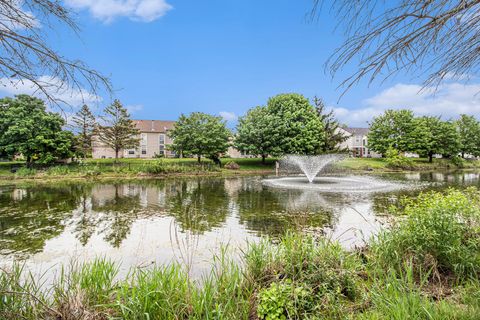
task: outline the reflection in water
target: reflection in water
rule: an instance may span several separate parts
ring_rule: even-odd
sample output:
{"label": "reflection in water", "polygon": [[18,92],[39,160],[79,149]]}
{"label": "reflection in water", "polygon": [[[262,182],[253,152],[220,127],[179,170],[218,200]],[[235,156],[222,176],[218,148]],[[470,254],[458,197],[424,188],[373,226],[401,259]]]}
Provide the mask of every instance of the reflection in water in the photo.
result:
{"label": "reflection in water", "polygon": [[[245,178],[207,178],[151,180],[110,183],[105,182],[40,184],[23,187],[8,186],[0,188],[0,261],[8,261],[14,258],[26,258],[31,265],[62,263],[73,257],[82,260],[88,260],[100,255],[122,262],[125,267],[148,264],[154,262],[167,262],[173,259],[181,260],[199,270],[209,267],[208,259],[222,244],[243,245],[246,240],[254,240],[261,236],[276,237],[291,229],[311,229],[324,232],[348,246],[356,245],[367,239],[381,227],[382,215],[403,196],[415,196],[419,190],[403,190],[395,192],[371,194],[350,194],[320,193],[313,190],[283,190],[264,187],[261,177]],[[428,188],[439,189],[449,186],[479,185],[480,174],[476,172],[457,174],[436,172],[387,175],[390,179],[437,182]]]}

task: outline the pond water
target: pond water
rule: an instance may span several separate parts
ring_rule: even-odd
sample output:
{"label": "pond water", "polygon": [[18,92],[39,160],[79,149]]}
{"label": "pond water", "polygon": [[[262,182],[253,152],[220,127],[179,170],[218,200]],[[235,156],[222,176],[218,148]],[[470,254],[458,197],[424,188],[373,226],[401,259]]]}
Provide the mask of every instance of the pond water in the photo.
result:
{"label": "pond water", "polygon": [[323,193],[315,190],[271,188],[263,183],[264,177],[202,178],[181,178],[157,180],[139,180],[108,182],[59,182],[0,186],[0,265],[10,264],[13,260],[22,260],[33,270],[40,272],[57,268],[72,261],[83,262],[102,256],[120,262],[125,273],[130,267],[147,267],[154,263],[160,264],[177,261],[190,267],[193,274],[200,274],[210,268],[212,255],[225,245],[237,251],[249,241],[256,241],[262,236],[276,237],[291,229],[307,229],[337,239],[346,247],[360,245],[381,228],[388,208],[403,196],[416,196],[420,189],[441,189],[449,187],[480,186],[480,172],[444,173],[429,173],[389,174],[376,177],[407,184],[408,188],[391,192],[377,193],[346,192],[342,193]]}

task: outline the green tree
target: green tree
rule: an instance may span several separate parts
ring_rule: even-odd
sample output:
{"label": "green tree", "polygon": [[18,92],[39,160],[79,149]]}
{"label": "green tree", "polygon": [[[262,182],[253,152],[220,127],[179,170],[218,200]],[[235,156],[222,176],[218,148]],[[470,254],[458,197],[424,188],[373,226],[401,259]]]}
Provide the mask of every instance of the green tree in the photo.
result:
{"label": "green tree", "polygon": [[103,143],[115,151],[115,159],[118,159],[118,155],[121,149],[137,148],[139,144],[140,139],[139,137],[140,133],[131,119],[130,116],[119,100],[114,100],[114,103],[105,108],[104,113],[105,114],[102,118],[105,124],[98,127],[98,139]]}
{"label": "green tree", "polygon": [[324,136],[323,143],[321,147],[321,153],[332,152],[336,152],[341,151],[339,145],[347,140],[348,136],[344,135],[340,129],[340,125],[338,121],[335,117],[333,110],[326,112],[326,107],[322,99],[315,96],[313,100],[317,114],[323,124],[323,128],[319,128],[324,131]]}
{"label": "green tree", "polygon": [[460,152],[463,158],[464,158],[466,154],[476,155],[480,155],[480,125],[478,121],[472,116],[462,114],[459,119],[455,122],[458,132],[460,136]]}
{"label": "green tree", "polygon": [[426,116],[418,119],[418,122],[421,122],[427,128],[428,132],[424,138],[426,143],[420,148],[419,153],[420,155],[429,157],[429,162],[433,162],[433,155],[440,154],[445,157],[449,157],[458,153],[460,149],[460,137],[456,129],[455,124],[449,121],[443,121],[438,117]]}
{"label": "green tree", "polygon": [[30,165],[34,162],[45,164],[53,162],[58,159],[70,158],[73,154],[73,133],[61,129],[65,125],[65,121],[60,115],[56,113],[46,111],[45,103],[40,99],[26,95],[19,95],[14,98],[6,98],[0,99],[0,154],[5,154],[11,157],[21,154],[25,157],[28,165]]}
{"label": "green tree", "polygon": [[172,149],[179,153],[196,155],[199,163],[201,161],[201,157],[205,156],[218,161],[219,154],[226,152],[229,146],[229,140],[231,136],[231,132],[226,127],[225,121],[220,117],[215,116],[199,112],[194,112],[187,116],[182,114],[175,125],[174,129],[170,131],[169,135],[173,140]]}
{"label": "green tree", "polygon": [[95,118],[87,105],[83,105],[81,109],[73,116],[72,120],[74,128],[79,131],[76,137],[76,145],[79,152],[82,157],[85,158],[92,152],[92,138],[94,133],[95,125]]}
{"label": "green tree", "polygon": [[294,154],[316,154],[323,147],[324,135],[323,125],[316,113],[315,109],[303,95],[297,94],[281,94],[269,99],[266,107],[270,123],[268,127],[271,129],[270,133],[275,142],[271,149],[271,155]]}
{"label": "green tree", "polygon": [[235,139],[235,145],[238,150],[245,152],[251,155],[262,157],[262,163],[264,163],[267,156],[274,153],[274,146],[280,143],[275,140],[279,137],[272,134],[273,128],[272,128],[275,124],[268,112],[266,107],[259,106],[249,110],[246,115],[240,118],[237,127],[237,133]]}
{"label": "green tree", "polygon": [[416,120],[412,111],[403,109],[404,110],[386,110],[382,115],[375,117],[370,125],[370,131],[368,135],[368,147],[372,150],[384,155],[389,148],[393,148],[401,152],[422,152],[428,143],[429,137],[429,132],[424,123]]}

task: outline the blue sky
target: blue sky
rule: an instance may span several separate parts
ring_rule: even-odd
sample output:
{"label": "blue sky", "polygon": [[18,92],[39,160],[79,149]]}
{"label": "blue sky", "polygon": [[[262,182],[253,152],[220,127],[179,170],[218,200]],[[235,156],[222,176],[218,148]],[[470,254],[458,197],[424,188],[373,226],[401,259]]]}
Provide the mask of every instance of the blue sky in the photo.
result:
{"label": "blue sky", "polygon": [[[324,63],[344,38],[341,30],[334,33],[335,19],[326,12],[315,23],[306,18],[312,5],[312,0],[221,1],[217,0],[194,1],[158,0],[64,0],[78,13],[77,20],[81,27],[80,38],[65,29],[58,29],[50,35],[51,44],[68,58],[78,58],[110,77],[115,89],[114,96],[128,106],[135,119],[176,119],[180,113],[199,111],[223,115],[234,124],[235,117],[244,114],[249,108],[266,103],[268,97],[284,92],[298,92],[310,98],[316,95],[324,98],[328,106],[335,109],[340,120],[351,125],[365,125],[370,118],[388,108],[412,107],[419,114],[438,114],[448,118],[459,112],[480,113],[479,97],[474,95],[480,88],[477,83],[464,84],[448,83],[434,96],[428,91],[418,94],[420,80],[414,81],[407,75],[400,75],[384,83],[376,82],[368,86],[365,81],[352,89],[338,102],[342,90],[336,88],[342,79],[355,70],[355,62],[349,65],[333,79],[324,71]],[[3,88],[4,94],[18,93],[26,88]],[[98,108],[110,103],[110,97],[103,96]],[[72,99],[73,104],[80,103]]]}

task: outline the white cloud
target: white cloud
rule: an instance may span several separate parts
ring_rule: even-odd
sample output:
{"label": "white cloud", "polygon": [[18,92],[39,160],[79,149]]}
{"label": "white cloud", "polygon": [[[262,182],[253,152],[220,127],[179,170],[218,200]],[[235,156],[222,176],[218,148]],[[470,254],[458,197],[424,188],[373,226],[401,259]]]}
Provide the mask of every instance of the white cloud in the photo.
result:
{"label": "white cloud", "polygon": [[[61,81],[60,79],[48,76],[42,76],[36,80],[43,85],[50,96],[71,106],[74,107],[78,106],[84,103],[93,103],[101,101],[101,97],[93,94],[84,89],[75,89],[70,87]],[[39,90],[37,86],[32,81],[24,79],[20,79],[4,78],[0,78],[0,92],[11,96],[21,94],[28,94],[42,99],[46,99],[45,94]]]}
{"label": "white cloud", "polygon": [[130,114],[133,114],[139,111],[143,110],[143,105],[128,105],[125,107]]}
{"label": "white cloud", "polygon": [[234,121],[238,119],[238,116],[233,112],[222,111],[218,114],[226,121]]}
{"label": "white cloud", "polygon": [[66,4],[78,10],[88,10],[95,18],[107,23],[111,22],[118,17],[127,17],[132,20],[136,21],[151,22],[165,15],[168,11],[172,9],[172,6],[165,1],[167,0],[65,0]]}
{"label": "white cloud", "polygon": [[384,112],[387,109],[400,109],[404,108],[411,109],[417,116],[430,115],[441,116],[445,119],[456,118],[462,113],[474,115],[480,115],[480,83],[471,84],[451,83],[440,85],[436,90],[432,87],[423,88],[419,85],[403,84],[397,84],[362,102],[363,107],[356,109],[348,109],[341,107],[332,107],[341,122],[351,126],[366,126],[368,121]]}

